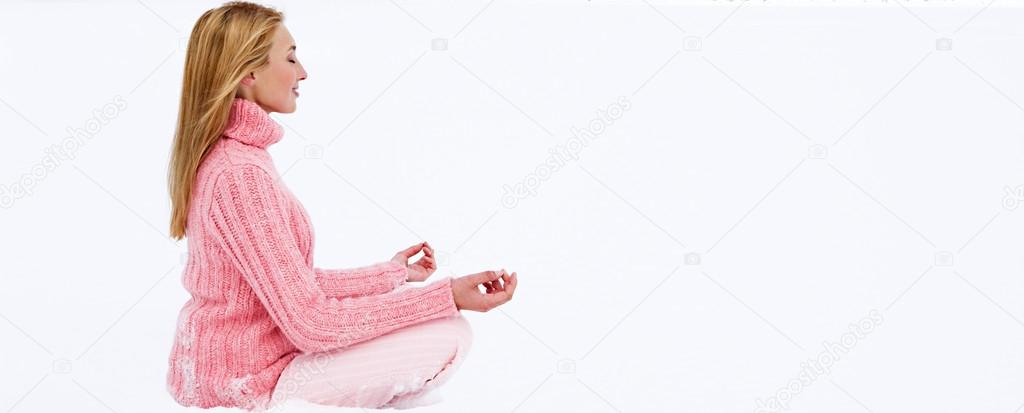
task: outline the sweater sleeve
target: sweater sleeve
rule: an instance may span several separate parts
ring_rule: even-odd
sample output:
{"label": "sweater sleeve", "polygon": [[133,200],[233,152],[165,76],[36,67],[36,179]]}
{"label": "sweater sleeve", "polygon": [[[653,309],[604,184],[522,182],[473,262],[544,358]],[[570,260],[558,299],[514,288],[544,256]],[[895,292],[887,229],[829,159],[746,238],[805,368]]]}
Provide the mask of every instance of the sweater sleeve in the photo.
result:
{"label": "sweater sleeve", "polygon": [[408,271],[406,267],[391,261],[387,261],[365,266],[348,269],[327,269],[316,267],[314,269],[317,282],[328,296],[339,297],[353,297],[384,294],[391,291],[405,283],[408,277]]}
{"label": "sweater sleeve", "polygon": [[208,224],[212,235],[244,277],[283,334],[302,352],[319,352],[344,347],[376,337],[401,328],[430,320],[458,314],[451,289],[451,277],[446,277],[422,287],[399,289],[384,294],[358,297],[328,297],[318,284],[314,268],[305,260],[292,236],[282,211],[285,206],[285,196],[273,178],[257,164],[242,164],[229,167],[218,176],[214,184]]}

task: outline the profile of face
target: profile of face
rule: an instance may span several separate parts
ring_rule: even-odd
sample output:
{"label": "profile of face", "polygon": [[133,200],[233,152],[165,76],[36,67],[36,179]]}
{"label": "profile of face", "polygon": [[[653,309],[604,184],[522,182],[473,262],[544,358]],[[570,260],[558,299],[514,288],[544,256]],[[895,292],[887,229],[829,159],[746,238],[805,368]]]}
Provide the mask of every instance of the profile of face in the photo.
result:
{"label": "profile of face", "polygon": [[241,80],[237,96],[253,101],[263,108],[266,112],[291,113],[295,111],[299,82],[307,78],[307,74],[296,56],[296,48],[294,40],[286,27],[282,24],[276,29],[272,42],[268,64],[260,70],[249,74]]}

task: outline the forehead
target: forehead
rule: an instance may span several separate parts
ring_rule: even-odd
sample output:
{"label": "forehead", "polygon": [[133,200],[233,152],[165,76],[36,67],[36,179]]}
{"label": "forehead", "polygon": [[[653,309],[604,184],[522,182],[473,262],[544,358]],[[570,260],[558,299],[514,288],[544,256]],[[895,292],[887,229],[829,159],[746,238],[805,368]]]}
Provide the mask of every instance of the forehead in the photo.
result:
{"label": "forehead", "polygon": [[275,32],[273,43],[274,43],[274,48],[280,50],[287,50],[291,48],[295,43],[293,38],[288,29],[283,25],[279,25]]}

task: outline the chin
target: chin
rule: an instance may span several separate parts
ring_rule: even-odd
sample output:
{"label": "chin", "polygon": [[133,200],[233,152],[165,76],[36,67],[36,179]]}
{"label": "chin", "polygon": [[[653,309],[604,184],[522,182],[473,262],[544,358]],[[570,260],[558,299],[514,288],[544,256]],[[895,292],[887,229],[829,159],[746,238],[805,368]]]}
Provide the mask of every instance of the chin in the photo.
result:
{"label": "chin", "polygon": [[295,112],[297,106],[295,101],[294,100],[278,106],[274,112],[281,113],[291,113]]}

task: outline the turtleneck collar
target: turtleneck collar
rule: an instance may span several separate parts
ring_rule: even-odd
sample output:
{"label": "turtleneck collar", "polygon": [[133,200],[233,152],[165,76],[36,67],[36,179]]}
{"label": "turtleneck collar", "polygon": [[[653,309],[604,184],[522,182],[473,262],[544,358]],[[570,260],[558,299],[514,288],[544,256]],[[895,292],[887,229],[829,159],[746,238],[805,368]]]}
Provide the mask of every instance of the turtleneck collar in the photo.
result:
{"label": "turtleneck collar", "polygon": [[274,120],[255,102],[238,97],[233,100],[227,125],[223,133],[225,137],[237,140],[243,143],[261,148],[265,148],[281,140],[283,136],[283,128]]}

